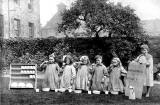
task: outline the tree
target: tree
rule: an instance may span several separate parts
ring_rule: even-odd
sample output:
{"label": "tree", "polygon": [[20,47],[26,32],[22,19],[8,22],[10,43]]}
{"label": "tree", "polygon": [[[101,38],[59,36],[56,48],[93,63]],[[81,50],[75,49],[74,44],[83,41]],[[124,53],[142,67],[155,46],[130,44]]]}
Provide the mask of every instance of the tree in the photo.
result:
{"label": "tree", "polygon": [[123,7],[120,3],[116,4],[109,2],[107,1],[109,0],[76,0],[72,5],[70,9],[66,10],[62,13],[62,21],[61,25],[60,23],[58,28],[59,32],[64,32],[66,35],[66,32],[69,32],[76,29],[81,25],[79,21],[76,20],[79,20],[84,21],[87,29],[89,30],[88,33],[92,33],[87,35],[89,36],[94,35],[94,36],[99,37],[99,33],[102,31],[108,32],[109,37],[117,36],[122,37],[134,37],[139,38],[140,35],[144,35],[143,29],[141,27],[140,20],[136,14],[135,14],[133,9],[132,9],[128,6]]}

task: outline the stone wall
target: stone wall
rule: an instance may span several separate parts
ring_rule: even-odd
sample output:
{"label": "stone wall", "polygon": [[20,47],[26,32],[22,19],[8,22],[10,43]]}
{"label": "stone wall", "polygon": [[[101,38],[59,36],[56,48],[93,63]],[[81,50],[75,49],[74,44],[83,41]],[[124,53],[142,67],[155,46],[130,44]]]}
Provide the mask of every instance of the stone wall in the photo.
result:
{"label": "stone wall", "polygon": [[[25,37],[29,38],[29,22],[34,24],[34,37],[40,37],[40,7],[39,0],[33,0],[33,8],[31,9],[28,8],[28,0],[19,0],[19,4],[17,4],[13,1],[15,0],[9,0],[9,4],[8,5],[8,0],[2,0],[3,3],[2,6],[3,13],[2,13],[4,16],[4,38],[15,37],[16,37],[14,30],[15,26],[14,28],[14,19],[19,19],[20,21],[20,36],[18,37]],[[9,9],[8,7],[9,5]]]}

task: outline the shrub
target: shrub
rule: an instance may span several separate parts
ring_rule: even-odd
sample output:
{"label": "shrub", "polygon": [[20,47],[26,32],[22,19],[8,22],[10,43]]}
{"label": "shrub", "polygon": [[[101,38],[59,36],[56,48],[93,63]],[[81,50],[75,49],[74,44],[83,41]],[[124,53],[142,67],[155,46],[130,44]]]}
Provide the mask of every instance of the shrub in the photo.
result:
{"label": "shrub", "polygon": [[[103,61],[106,66],[108,66],[109,65],[111,60],[114,55],[114,51],[122,61],[124,65],[127,65],[128,60],[133,59],[138,53],[139,44],[137,44],[137,41],[133,39],[117,38],[112,39],[108,38],[105,37],[96,39],[97,38],[67,38],[57,39],[53,37],[49,37],[51,38],[39,39],[31,39],[33,40],[23,39],[5,40],[3,43],[5,51],[4,56],[5,61],[3,66],[7,66],[11,63],[18,63],[16,62],[26,63],[33,62],[39,65],[41,63],[52,53],[55,52],[57,61],[60,65],[62,62],[62,56],[68,54],[69,54],[73,57],[74,61],[78,61],[80,56],[83,55],[88,55],[92,63],[94,60],[95,55],[99,54],[103,56]],[[26,53],[29,53],[28,58],[26,54]]]}

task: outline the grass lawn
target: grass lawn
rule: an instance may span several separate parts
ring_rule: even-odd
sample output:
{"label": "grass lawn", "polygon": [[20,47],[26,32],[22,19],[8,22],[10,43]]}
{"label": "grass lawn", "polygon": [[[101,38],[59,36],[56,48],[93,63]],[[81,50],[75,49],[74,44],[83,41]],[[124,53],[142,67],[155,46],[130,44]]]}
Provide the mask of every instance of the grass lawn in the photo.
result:
{"label": "grass lawn", "polygon": [[[9,90],[7,89],[9,80],[7,78],[1,77],[0,76],[1,84],[0,89],[1,97],[1,101],[0,99],[1,105],[54,105],[52,104],[57,105],[160,105],[160,85],[155,85],[152,89],[150,98],[145,98],[144,96],[142,100],[137,99],[133,101],[128,99],[128,97],[126,97],[123,95],[116,95],[118,96],[101,94],[99,95],[90,95],[83,93],[84,94],[66,93],[68,92],[64,93],[46,92],[41,92],[37,93],[33,90],[28,90],[24,89],[20,90]],[[38,80],[38,86],[40,87],[41,80]]]}

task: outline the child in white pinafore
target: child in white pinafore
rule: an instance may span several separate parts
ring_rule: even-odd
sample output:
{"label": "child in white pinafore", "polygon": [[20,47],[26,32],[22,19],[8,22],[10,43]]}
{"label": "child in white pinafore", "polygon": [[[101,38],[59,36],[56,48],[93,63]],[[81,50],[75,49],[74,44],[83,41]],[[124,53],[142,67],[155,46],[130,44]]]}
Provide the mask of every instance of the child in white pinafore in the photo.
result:
{"label": "child in white pinafore", "polygon": [[45,74],[43,84],[43,88],[50,88],[51,90],[55,90],[59,88],[59,77],[58,76],[60,68],[59,66],[55,61],[55,57],[54,53],[49,56],[49,61],[44,61],[40,66],[40,67],[45,68],[47,68],[45,70]]}
{"label": "child in white pinafore", "polygon": [[73,91],[75,89],[75,85],[76,71],[73,65],[72,59],[70,55],[67,55],[64,59],[64,66],[62,70],[63,70],[63,73],[61,79],[60,88],[66,90],[72,89]]}
{"label": "child in white pinafore", "polygon": [[82,56],[80,59],[81,62],[79,63],[78,68],[76,79],[76,89],[80,90],[89,91],[89,87],[90,83],[89,81],[91,80],[90,68],[91,70],[90,62],[88,56]]}
{"label": "child in white pinafore", "polygon": [[123,67],[121,62],[119,58],[116,57],[112,59],[112,63],[111,64],[109,68],[108,66],[108,70],[110,73],[110,83],[109,81],[110,86],[109,84],[110,87],[109,87],[112,94],[118,94],[120,92],[124,92],[124,86],[122,80],[119,78],[122,76],[126,76],[127,72]]}

